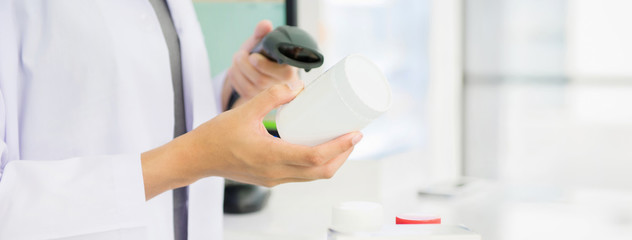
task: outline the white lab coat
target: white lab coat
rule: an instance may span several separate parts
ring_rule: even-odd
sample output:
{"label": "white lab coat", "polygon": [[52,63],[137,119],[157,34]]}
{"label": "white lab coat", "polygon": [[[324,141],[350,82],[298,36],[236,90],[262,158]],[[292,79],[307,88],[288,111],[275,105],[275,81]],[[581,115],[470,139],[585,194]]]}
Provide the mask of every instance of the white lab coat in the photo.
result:
{"label": "white lab coat", "polygon": [[[172,196],[170,190],[145,203],[140,153],[159,146],[172,139],[174,126],[173,93],[167,48],[157,18],[148,0],[0,0],[0,150],[1,154],[0,177],[0,239],[173,239]],[[180,39],[187,128],[192,129],[215,116],[218,111],[218,93],[221,85],[212,86],[203,37],[190,0],[169,0],[168,4]],[[189,239],[221,239],[223,180],[219,178],[207,178],[194,183],[190,189]]]}

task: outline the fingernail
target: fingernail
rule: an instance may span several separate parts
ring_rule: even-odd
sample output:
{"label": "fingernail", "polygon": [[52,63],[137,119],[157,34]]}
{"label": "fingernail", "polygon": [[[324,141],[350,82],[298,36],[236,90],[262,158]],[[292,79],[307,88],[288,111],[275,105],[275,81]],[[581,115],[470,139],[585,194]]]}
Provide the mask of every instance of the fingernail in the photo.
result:
{"label": "fingernail", "polygon": [[361,134],[357,134],[356,136],[352,138],[352,144],[355,146],[363,137],[363,135]]}
{"label": "fingernail", "polygon": [[257,54],[250,54],[248,58],[250,63],[254,66],[257,66],[257,57],[255,55]]}
{"label": "fingernail", "polygon": [[295,91],[296,91],[302,88],[303,86],[303,82],[300,80],[296,81],[291,81],[286,83],[286,84],[290,90]]}

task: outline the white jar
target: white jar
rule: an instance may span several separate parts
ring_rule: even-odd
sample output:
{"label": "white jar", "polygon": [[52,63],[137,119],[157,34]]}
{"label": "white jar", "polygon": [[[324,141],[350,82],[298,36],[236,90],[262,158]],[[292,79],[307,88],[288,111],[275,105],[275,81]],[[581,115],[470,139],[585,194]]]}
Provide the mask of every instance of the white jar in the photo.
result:
{"label": "white jar", "polygon": [[372,232],[379,231],[383,225],[383,208],[381,204],[373,202],[361,201],[348,201],[339,203],[333,206],[332,211],[332,220],[330,230],[330,235],[338,233],[353,233]]}
{"label": "white jar", "polygon": [[363,56],[357,55],[351,55],[346,57],[309,84],[295,99],[278,110],[276,118],[278,131],[281,138],[291,143],[313,146],[326,142],[347,133],[360,130],[389,109],[392,103],[392,95],[390,87],[386,78],[375,64]]}

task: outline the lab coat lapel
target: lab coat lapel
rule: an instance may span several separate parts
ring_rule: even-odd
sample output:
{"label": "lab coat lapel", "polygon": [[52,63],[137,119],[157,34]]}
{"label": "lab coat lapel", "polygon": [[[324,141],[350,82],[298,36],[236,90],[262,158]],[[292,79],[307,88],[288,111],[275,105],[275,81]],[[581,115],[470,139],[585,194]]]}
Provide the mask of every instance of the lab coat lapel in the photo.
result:
{"label": "lab coat lapel", "polygon": [[[208,59],[201,30],[191,1],[173,0],[168,0],[170,11],[180,40],[183,76],[183,86],[187,125],[187,129],[191,130],[218,114],[217,104],[212,85]],[[218,177],[213,177],[200,180],[190,186],[189,195],[189,223],[188,230],[189,239],[222,239],[223,199],[223,179]]]}
{"label": "lab coat lapel", "polygon": [[190,1],[172,0],[168,0],[170,11],[180,40],[183,75],[183,83],[187,120],[187,129],[191,130],[215,116],[218,112],[216,101],[213,95],[213,89],[209,67],[209,63],[203,39],[203,36],[192,5]]}

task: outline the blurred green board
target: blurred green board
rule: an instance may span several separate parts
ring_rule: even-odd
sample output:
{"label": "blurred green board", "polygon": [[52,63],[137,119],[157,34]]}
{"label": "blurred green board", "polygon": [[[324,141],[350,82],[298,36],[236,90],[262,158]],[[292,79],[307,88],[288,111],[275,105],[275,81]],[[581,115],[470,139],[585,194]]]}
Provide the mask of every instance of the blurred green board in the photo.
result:
{"label": "blurred green board", "polygon": [[215,75],[225,70],[231,65],[232,57],[246,39],[251,36],[257,23],[263,19],[267,19],[271,21],[275,27],[281,25],[285,24],[285,4],[283,1],[277,2],[257,2],[239,1],[237,2],[194,2],[195,10],[203,32],[211,67],[212,74]]}

